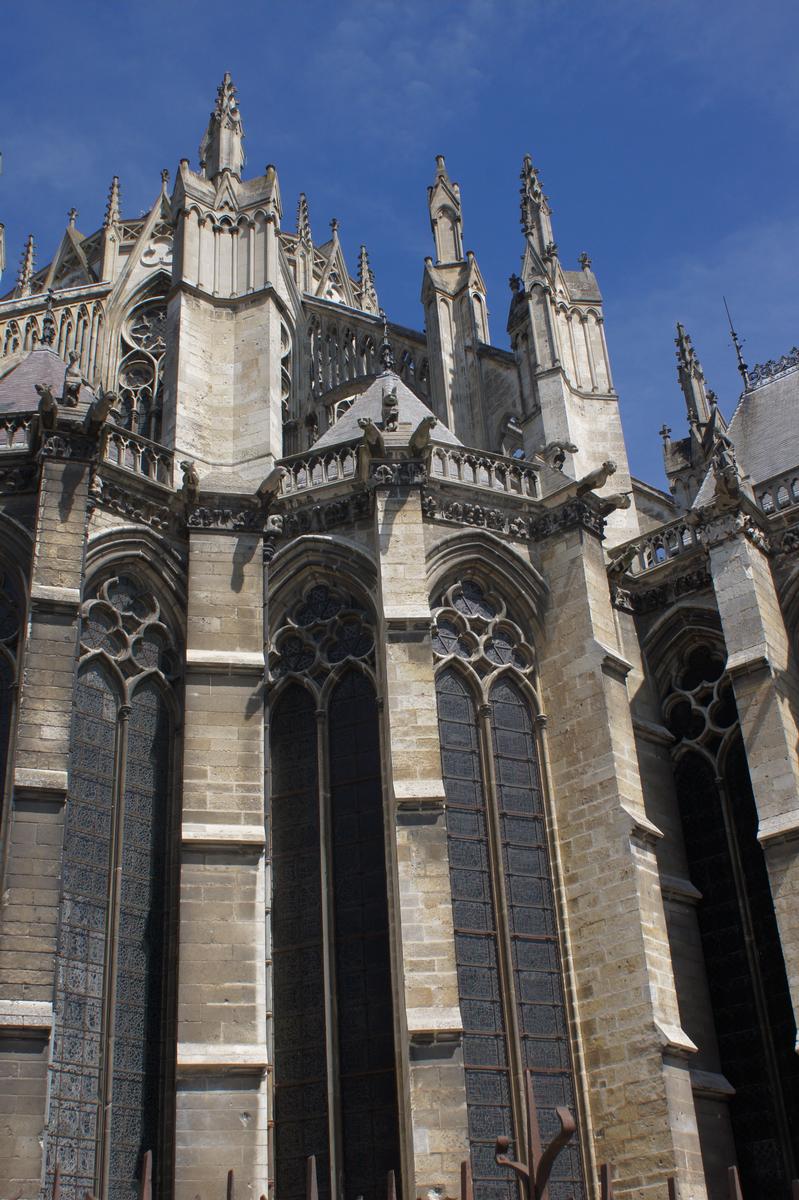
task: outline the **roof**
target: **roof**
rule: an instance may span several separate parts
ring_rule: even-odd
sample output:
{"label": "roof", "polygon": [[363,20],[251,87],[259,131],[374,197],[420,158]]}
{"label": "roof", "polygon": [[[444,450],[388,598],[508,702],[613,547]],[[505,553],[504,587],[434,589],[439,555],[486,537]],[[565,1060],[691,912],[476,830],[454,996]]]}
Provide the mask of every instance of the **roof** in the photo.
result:
{"label": "roof", "polygon": [[[410,424],[411,432],[426,417],[433,416],[432,410],[411,391],[394,372],[388,371],[378,376],[331,428],[326,431],[313,445],[312,450],[328,448],[360,440],[364,434],[357,422],[363,418],[370,418],[378,424],[383,420],[382,400],[384,392],[396,389],[399,412],[398,424]],[[461,446],[461,442],[440,420],[432,430],[431,439],[432,443]]]}
{"label": "roof", "polygon": [[[799,371],[793,371],[743,393],[726,432],[734,445],[736,458],[742,473],[750,477],[752,484],[756,485],[799,466]],[[711,471],[705,479],[694,503],[695,507],[708,503],[712,498],[714,485]]]}
{"label": "roof", "polygon": [[[62,397],[66,364],[60,356],[47,346],[38,346],[0,379],[0,413],[29,412],[38,409],[39,396],[35,388],[36,384],[48,386],[56,400]],[[81,404],[90,404],[94,398],[93,392],[84,384],[81,388],[79,399]]]}

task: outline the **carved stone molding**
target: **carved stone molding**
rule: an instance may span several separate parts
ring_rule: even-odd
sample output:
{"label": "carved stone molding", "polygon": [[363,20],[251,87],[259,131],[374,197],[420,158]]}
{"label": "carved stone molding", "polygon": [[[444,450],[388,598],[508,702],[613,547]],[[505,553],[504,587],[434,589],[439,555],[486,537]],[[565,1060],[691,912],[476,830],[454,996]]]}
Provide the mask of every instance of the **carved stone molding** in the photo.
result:
{"label": "carved stone molding", "polygon": [[479,503],[463,502],[446,498],[439,498],[430,492],[424,490],[421,501],[423,513],[426,517],[477,527],[485,528],[491,531],[524,540],[529,537],[529,520],[521,516],[514,517],[498,508],[488,507]]}
{"label": "carved stone molding", "polygon": [[63,460],[79,460],[87,462],[91,462],[97,459],[99,451],[98,439],[90,436],[62,429],[57,432],[44,433],[39,451],[39,457]]}
{"label": "carved stone molding", "polygon": [[199,505],[187,512],[187,525],[189,529],[223,532],[261,532],[264,528],[266,519],[263,510],[259,507],[232,504],[228,506],[221,504],[217,506]]}
{"label": "carved stone molding", "polygon": [[369,492],[361,491],[337,498],[324,503],[310,504],[282,513],[282,531],[285,536],[290,537],[312,532],[321,532],[338,525],[352,522],[369,516],[372,510],[372,497]]}
{"label": "carved stone molding", "polygon": [[37,470],[34,464],[27,463],[23,465],[17,464],[13,466],[0,466],[0,494],[6,495],[35,490]]}
{"label": "carved stone molding", "polygon": [[415,460],[408,460],[388,461],[372,460],[369,462],[368,479],[369,485],[373,487],[382,486],[420,486],[426,484],[428,477],[428,472],[423,462]]}
{"label": "carved stone molding", "polygon": [[98,473],[93,480],[90,490],[90,501],[96,505],[160,532],[168,531],[174,521],[174,516],[169,507],[155,500],[136,494],[127,488],[111,482]]}
{"label": "carved stone molding", "polygon": [[529,537],[533,540],[540,540],[576,527],[580,527],[601,538],[604,531],[604,517],[590,504],[580,498],[574,498],[567,501],[559,507],[532,519],[530,523]]}
{"label": "carved stone molding", "polygon": [[667,607],[686,595],[712,587],[712,580],[708,564],[704,562],[691,570],[683,572],[656,586],[647,588],[611,586],[611,598],[613,604],[617,609],[639,615]]}
{"label": "carved stone molding", "polygon": [[767,534],[750,514],[738,508],[713,512],[706,510],[701,516],[698,526],[698,535],[702,544],[709,548],[717,546],[742,534],[754,545],[766,554],[770,551],[770,542]]}

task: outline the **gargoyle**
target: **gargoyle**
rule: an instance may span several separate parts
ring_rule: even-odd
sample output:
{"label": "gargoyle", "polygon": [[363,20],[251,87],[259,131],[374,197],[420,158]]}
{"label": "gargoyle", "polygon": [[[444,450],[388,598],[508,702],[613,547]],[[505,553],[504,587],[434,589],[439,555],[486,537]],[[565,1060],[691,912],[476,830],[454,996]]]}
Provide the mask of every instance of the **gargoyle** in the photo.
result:
{"label": "gargoyle", "polygon": [[107,420],[111,413],[118,398],[114,391],[101,391],[91,405],[86,415],[85,423],[88,432],[97,432]]}
{"label": "gargoyle", "polygon": [[256,493],[259,499],[263,502],[267,502],[274,498],[279,492],[281,482],[287,473],[285,469],[281,466],[275,466],[266,476],[258,488]]}
{"label": "gargoyle", "polygon": [[38,412],[42,429],[51,430],[55,428],[58,416],[58,405],[53,395],[49,385],[35,384],[35,389],[39,395]]}
{"label": "gargoyle", "polygon": [[374,457],[383,457],[385,454],[385,445],[382,433],[373,420],[367,417],[363,417],[358,420],[359,427],[363,430],[363,444],[368,447],[370,454]]}
{"label": "gargoyle", "polygon": [[741,477],[732,442],[725,435],[718,435],[711,463],[715,481],[715,494],[721,501],[734,502],[739,499],[741,492]]}
{"label": "gargoyle", "polygon": [[623,575],[629,568],[632,564],[638,552],[637,546],[633,544],[622,549],[618,554],[611,558],[607,568],[608,574],[619,576]]}
{"label": "gargoyle", "polygon": [[550,463],[556,469],[562,471],[564,466],[566,453],[578,453],[578,448],[573,442],[554,440],[538,448],[534,453],[539,457]]}
{"label": "gargoyle", "polygon": [[68,354],[69,363],[65,373],[63,389],[63,404],[68,407],[74,407],[78,405],[80,391],[83,381],[79,366],[77,365],[80,355],[74,350]]}
{"label": "gargoyle", "polygon": [[576,493],[580,497],[588,492],[601,487],[606,483],[608,478],[616,472],[616,465],[612,460],[607,460],[598,467],[584,476],[581,480],[578,481]]}
{"label": "gargoyle", "polygon": [[382,422],[383,430],[389,432],[393,432],[397,429],[399,413],[399,408],[396,385],[390,392],[384,391],[382,397]]}
{"label": "gargoyle", "polygon": [[437,418],[432,415],[424,416],[411,435],[409,442],[409,449],[412,456],[417,457],[421,456],[427,449],[430,444],[430,440],[432,429],[437,425]]}
{"label": "gargoyle", "polygon": [[183,475],[183,481],[181,491],[187,503],[194,506],[199,500],[199,490],[200,479],[193,460],[183,460],[180,464]]}
{"label": "gargoyle", "polygon": [[608,515],[617,509],[625,510],[631,508],[631,493],[614,493],[600,498],[602,515]]}

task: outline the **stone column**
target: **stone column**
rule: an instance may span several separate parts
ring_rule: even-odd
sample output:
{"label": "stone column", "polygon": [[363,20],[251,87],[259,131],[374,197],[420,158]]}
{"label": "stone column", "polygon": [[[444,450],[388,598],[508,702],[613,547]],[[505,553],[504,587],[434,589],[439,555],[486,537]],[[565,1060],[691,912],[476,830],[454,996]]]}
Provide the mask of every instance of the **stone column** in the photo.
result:
{"label": "stone column", "polygon": [[[266,881],[263,779],[263,536],[247,519],[254,514],[230,512],[231,497],[225,510],[198,510],[189,518],[190,532],[180,898],[175,1186],[176,1200],[188,1200],[198,1194],[223,1196],[227,1171],[234,1168],[238,1193],[256,1197],[268,1191],[268,1107],[266,1029]],[[240,516],[246,531],[233,531]]]}
{"label": "stone column", "polygon": [[402,1087],[411,1117],[412,1146],[405,1130],[405,1196],[413,1197],[440,1186],[446,1196],[460,1195],[459,1169],[461,1161],[469,1156],[462,1050],[462,1023],[459,1009],[444,804],[440,756],[420,490],[418,486],[394,485],[376,488],[375,519],[379,558],[378,619],[382,645],[380,668],[383,697],[383,768],[396,842],[396,866],[389,873],[391,927],[397,932],[394,950],[396,1002],[400,1013],[397,1032],[403,1043]]}
{"label": "stone column", "polygon": [[54,969],[59,910],[61,857],[68,776],[76,643],[83,573],[89,484],[96,441],[76,433],[45,434],[41,453],[41,467],[30,590],[30,615],[20,656],[24,669],[20,690],[11,805],[7,829],[0,920],[0,1176],[9,1193],[37,1195],[41,1184],[43,1132],[46,1120],[47,1072],[53,1017]]}
{"label": "stone column", "polygon": [[675,1175],[680,1197],[704,1200],[706,1193],[688,1063],[696,1048],[681,1028],[655,852],[661,833],[645,814],[626,679],[632,665],[620,653],[596,516],[584,504],[573,501],[541,521],[540,566],[550,589],[544,636],[539,648],[540,684],[547,724],[554,818],[560,847],[568,941],[572,960],[576,1015],[596,1161],[612,1163],[618,1191],[631,1200],[660,1196],[666,1175]]}
{"label": "stone column", "polygon": [[795,1015],[799,1016],[799,757],[797,721],[799,710],[799,682],[766,551],[766,538],[751,518],[738,511],[718,514],[706,521],[701,534],[709,548],[712,579],[728,655],[727,668],[732,680],[759,822],[759,838],[765,853]]}

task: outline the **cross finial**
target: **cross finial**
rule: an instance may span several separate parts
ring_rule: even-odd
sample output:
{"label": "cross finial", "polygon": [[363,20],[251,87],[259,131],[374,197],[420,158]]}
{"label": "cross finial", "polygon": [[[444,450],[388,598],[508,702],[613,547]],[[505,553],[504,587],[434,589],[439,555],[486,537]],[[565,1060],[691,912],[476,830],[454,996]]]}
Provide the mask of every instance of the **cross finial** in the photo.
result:
{"label": "cross finial", "polygon": [[582,269],[584,270],[591,269],[592,261],[589,255],[585,250],[580,255],[578,260]]}
{"label": "cross finial", "polygon": [[514,294],[518,294],[520,292],[521,284],[521,278],[514,272],[509,278],[509,285],[511,290]]}
{"label": "cross finial", "polygon": [[75,228],[76,219],[78,214],[77,208],[72,207],[68,213],[69,228]]}
{"label": "cross finial", "polygon": [[659,429],[659,434],[665,442],[668,441],[672,431],[670,427],[669,427],[664,423],[660,430]]}
{"label": "cross finial", "polygon": [[339,223],[337,218],[333,217],[330,222],[330,227],[332,235],[335,237],[338,231],[339,227]]}
{"label": "cross finial", "polygon": [[169,182],[170,176],[170,171],[166,168],[161,169],[161,175],[162,185],[166,188]]}

